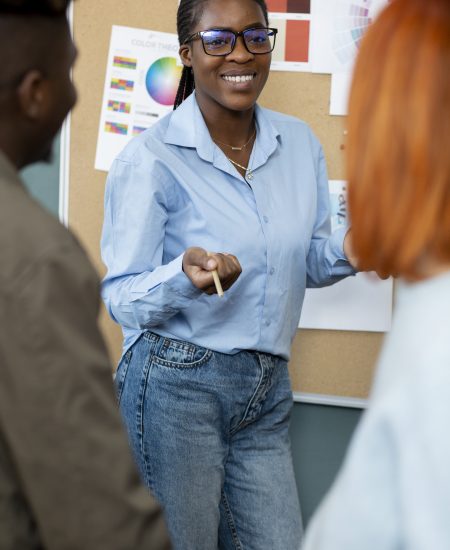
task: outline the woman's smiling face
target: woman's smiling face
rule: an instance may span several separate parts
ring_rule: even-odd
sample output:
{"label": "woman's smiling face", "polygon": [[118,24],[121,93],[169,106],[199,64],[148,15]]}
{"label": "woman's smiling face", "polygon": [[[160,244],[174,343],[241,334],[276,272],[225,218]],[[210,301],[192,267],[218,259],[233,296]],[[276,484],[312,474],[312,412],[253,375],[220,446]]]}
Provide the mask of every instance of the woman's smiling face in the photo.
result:
{"label": "woman's smiling face", "polygon": [[[192,67],[194,73],[196,94],[202,109],[212,112],[223,109],[231,111],[246,111],[253,108],[268,78],[271,60],[271,54],[254,55],[245,48],[242,35],[237,40],[233,50],[229,55],[218,57],[206,54],[200,39],[193,40],[186,45],[181,46],[180,53],[183,63],[188,66]],[[255,0],[208,0],[204,6],[200,20],[192,32],[193,33],[210,29],[227,29],[238,32],[255,27],[266,27],[267,23],[261,8]]]}

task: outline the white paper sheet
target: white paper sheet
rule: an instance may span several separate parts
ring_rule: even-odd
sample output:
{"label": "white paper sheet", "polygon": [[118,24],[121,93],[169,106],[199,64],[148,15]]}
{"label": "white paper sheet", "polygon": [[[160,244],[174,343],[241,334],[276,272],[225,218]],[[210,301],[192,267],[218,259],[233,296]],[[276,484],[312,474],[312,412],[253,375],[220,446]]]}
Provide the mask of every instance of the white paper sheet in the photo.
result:
{"label": "white paper sheet", "polygon": [[348,101],[352,77],[352,71],[344,71],[337,73],[333,73],[331,76],[330,108],[330,115],[338,115],[343,116],[347,115],[348,107]]}
{"label": "white paper sheet", "polygon": [[133,136],[150,127],[173,108],[173,104],[181,73],[178,51],[179,46],[177,36],[173,34],[113,25],[112,29],[99,127],[95,165],[96,169],[108,171],[114,159]]}
{"label": "white paper sheet", "polygon": [[[307,289],[299,325],[303,328],[385,332],[391,329],[393,283],[391,279],[381,280],[373,273],[359,273],[353,277],[349,277],[330,287],[318,289]],[[332,231],[346,224],[347,212],[346,181],[332,180],[329,183],[332,220]]]}

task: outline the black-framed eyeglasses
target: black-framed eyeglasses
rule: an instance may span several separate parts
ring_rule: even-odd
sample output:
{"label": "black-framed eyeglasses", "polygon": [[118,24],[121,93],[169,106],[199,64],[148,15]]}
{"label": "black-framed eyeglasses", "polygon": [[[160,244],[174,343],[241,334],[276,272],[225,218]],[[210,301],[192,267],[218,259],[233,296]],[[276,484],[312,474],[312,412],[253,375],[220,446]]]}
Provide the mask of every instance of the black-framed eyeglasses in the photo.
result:
{"label": "black-framed eyeglasses", "polygon": [[268,54],[274,49],[276,36],[278,29],[274,28],[254,27],[256,28],[250,28],[240,32],[236,32],[226,29],[210,29],[198,32],[193,34],[184,42],[185,44],[196,39],[201,39],[205,53],[214,56],[225,56],[230,54],[233,50],[239,36],[243,37],[244,44],[247,50],[253,54]]}

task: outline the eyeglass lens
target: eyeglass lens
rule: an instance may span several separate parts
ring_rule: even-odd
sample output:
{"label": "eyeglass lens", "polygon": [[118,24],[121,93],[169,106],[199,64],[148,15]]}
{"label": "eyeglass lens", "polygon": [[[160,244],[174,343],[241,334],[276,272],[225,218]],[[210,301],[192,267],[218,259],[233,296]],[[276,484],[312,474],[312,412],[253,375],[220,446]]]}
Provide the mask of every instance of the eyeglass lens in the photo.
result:
{"label": "eyeglass lens", "polygon": [[[224,30],[209,30],[201,33],[204,47],[207,53],[213,55],[227,55],[233,50],[236,39],[236,35],[232,31]],[[248,50],[253,53],[269,53],[273,49],[275,37],[275,33],[269,29],[261,28],[249,29],[243,32],[243,37]]]}

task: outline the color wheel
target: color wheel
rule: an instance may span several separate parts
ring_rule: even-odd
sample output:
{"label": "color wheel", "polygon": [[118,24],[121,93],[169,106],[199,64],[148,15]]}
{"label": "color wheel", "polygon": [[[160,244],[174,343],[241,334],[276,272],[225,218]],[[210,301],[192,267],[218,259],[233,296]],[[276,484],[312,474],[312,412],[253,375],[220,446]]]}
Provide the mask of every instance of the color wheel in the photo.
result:
{"label": "color wheel", "polygon": [[341,64],[346,65],[353,61],[358,51],[361,40],[367,28],[377,14],[388,2],[388,0],[340,0],[336,5],[336,9],[334,21],[333,39],[332,44],[334,52]]}
{"label": "color wheel", "polygon": [[163,57],[154,62],[150,67],[147,72],[145,80],[147,91],[152,99],[156,102],[163,105],[174,105],[176,94],[178,87],[182,68],[177,65],[175,57]]}

